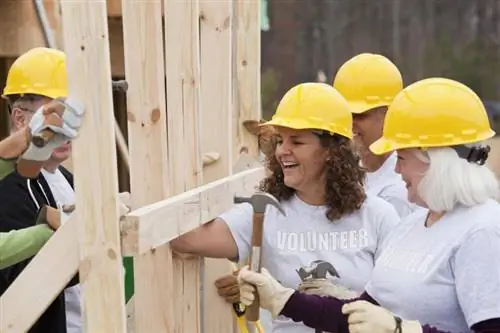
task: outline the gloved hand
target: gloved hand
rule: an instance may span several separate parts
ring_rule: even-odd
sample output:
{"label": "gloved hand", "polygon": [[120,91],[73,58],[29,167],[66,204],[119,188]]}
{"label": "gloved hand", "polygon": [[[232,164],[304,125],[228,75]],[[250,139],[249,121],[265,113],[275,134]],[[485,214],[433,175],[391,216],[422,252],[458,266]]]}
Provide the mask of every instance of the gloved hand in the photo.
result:
{"label": "gloved hand", "polygon": [[59,220],[60,225],[62,225],[67,221],[68,221],[71,215],[75,209],[75,204],[62,204],[58,203],[58,207],[57,210],[59,214],[60,222]]}
{"label": "gloved hand", "polygon": [[219,278],[215,281],[215,285],[217,289],[218,295],[224,299],[228,303],[232,304],[236,303],[240,301],[240,288],[238,280],[239,269],[231,274],[225,275]]}
{"label": "gloved hand", "polygon": [[358,294],[339,284],[334,284],[330,279],[309,279],[304,281],[299,285],[297,290],[302,292],[306,294],[322,296],[329,296],[334,297],[340,299],[350,299],[354,298],[358,296]]}
{"label": "gloved hand", "polygon": [[126,215],[131,211],[131,208],[123,203],[119,200],[118,202],[119,208],[119,217],[121,218]]}
{"label": "gloved hand", "polygon": [[52,101],[38,109],[34,114],[28,126],[30,136],[41,134],[46,129],[52,130],[55,134],[44,147],[39,148],[30,142],[28,148],[22,155],[22,159],[37,161],[45,161],[50,157],[54,149],[60,146],[66,142],[75,139],[82,124],[83,116],[85,112],[84,107],[71,98],[66,99],[63,98]]}
{"label": "gloved hand", "polygon": [[[68,219],[70,215],[74,212],[76,206],[73,202],[73,204],[62,204],[58,205],[59,210],[61,211],[61,215],[63,216],[63,222]],[[124,204],[120,195],[118,197],[119,217],[121,218],[130,212],[131,208],[127,205]]]}
{"label": "gloved hand", "polygon": [[262,268],[262,273],[257,273],[249,270],[247,265],[240,270],[238,275],[238,279],[240,283],[240,300],[244,305],[248,306],[252,304],[255,298],[254,293],[256,288],[259,295],[260,301],[260,307],[270,311],[274,319],[278,316],[289,299],[295,291],[294,289],[283,287],[277,280],[273,278],[265,268]]}
{"label": "gloved hand", "polygon": [[57,230],[61,225],[62,215],[63,214],[61,210],[51,207],[47,205],[45,205],[39,210],[35,224],[37,225],[42,224],[46,224],[50,226],[53,230]]}
{"label": "gloved hand", "polygon": [[[342,308],[342,312],[348,316],[349,332],[352,333],[391,333],[396,332],[396,319],[395,315],[383,307],[377,306],[365,301],[358,301],[346,304]],[[401,323],[402,332],[407,333],[422,333],[422,329],[421,324],[417,321],[410,321],[402,320]]]}

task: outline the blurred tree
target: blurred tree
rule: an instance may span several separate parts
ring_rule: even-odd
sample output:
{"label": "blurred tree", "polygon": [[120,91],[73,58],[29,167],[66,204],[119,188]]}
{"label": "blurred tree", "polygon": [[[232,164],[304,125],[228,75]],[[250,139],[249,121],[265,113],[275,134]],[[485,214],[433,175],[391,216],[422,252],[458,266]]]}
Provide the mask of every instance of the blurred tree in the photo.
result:
{"label": "blurred tree", "polygon": [[279,99],[277,92],[279,87],[280,78],[280,74],[276,70],[270,69],[266,69],[261,75],[261,93],[262,113],[262,117],[266,120],[270,120],[276,109]]}

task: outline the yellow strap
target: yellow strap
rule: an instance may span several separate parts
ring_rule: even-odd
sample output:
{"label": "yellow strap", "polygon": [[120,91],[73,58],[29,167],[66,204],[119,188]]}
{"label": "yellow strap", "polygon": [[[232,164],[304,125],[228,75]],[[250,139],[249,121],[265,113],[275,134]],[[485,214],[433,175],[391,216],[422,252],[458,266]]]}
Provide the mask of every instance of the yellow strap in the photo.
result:
{"label": "yellow strap", "polygon": [[238,328],[239,333],[249,333],[248,329],[246,325],[246,321],[244,317],[242,316],[243,317],[238,317],[236,318],[237,322]]}
{"label": "yellow strap", "polygon": [[[247,322],[244,317],[245,316],[240,317],[236,317],[238,328],[239,333],[249,333],[248,327],[247,326]],[[259,333],[265,333],[259,320],[255,324],[256,332]]]}
{"label": "yellow strap", "polygon": [[256,330],[257,328],[257,333],[265,333],[263,329],[261,323],[260,325],[260,321],[257,321],[255,324]]}
{"label": "yellow strap", "polygon": [[232,265],[233,272],[238,270],[238,268],[237,264],[233,263],[235,262],[230,261],[231,267]]}

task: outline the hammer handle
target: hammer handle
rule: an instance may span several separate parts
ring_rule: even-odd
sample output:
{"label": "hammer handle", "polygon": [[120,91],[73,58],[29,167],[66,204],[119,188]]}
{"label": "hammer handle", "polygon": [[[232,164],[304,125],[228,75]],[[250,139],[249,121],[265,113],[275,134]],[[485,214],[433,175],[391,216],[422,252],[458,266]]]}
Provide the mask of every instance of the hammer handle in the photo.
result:
{"label": "hammer handle", "polygon": [[[250,261],[249,265],[251,271],[261,272],[262,263],[261,258],[261,250],[263,234],[263,227],[264,213],[254,213],[253,219],[253,223],[252,240],[251,239],[252,247],[250,257]],[[246,312],[246,317],[247,321],[252,322],[257,322],[259,319],[260,309],[260,305],[259,296],[256,290],[255,295],[255,300],[251,305],[247,307]]]}
{"label": "hammer handle", "polygon": [[36,147],[41,148],[45,146],[55,134],[53,131],[49,129],[44,129],[41,133],[33,135],[31,139],[31,141]]}

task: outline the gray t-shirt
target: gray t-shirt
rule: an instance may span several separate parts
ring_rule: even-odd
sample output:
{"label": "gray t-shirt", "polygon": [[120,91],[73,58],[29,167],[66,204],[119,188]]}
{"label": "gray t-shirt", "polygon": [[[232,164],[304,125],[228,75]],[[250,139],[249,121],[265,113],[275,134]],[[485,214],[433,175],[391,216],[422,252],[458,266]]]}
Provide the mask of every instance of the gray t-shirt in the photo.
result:
{"label": "gray t-shirt", "polygon": [[[369,196],[360,210],[335,222],[330,222],[325,215],[326,207],[309,205],[295,196],[282,204],[287,216],[281,215],[274,206],[268,206],[265,214],[262,253],[263,266],[267,268],[274,277],[287,287],[297,288],[301,280],[296,270],[317,260],[323,260],[333,264],[340,277],[340,283],[356,292],[362,292],[374,266],[374,259],[377,255],[378,246],[399,221],[399,217],[392,205],[376,196]],[[249,204],[240,204],[220,216],[227,224],[237,244],[240,263],[248,258],[251,244],[253,210]],[[313,333],[314,330],[281,316],[273,322],[273,333]]]}
{"label": "gray t-shirt", "polygon": [[500,317],[500,205],[494,201],[490,201],[472,208],[459,207],[428,228],[424,225],[428,210],[423,209],[419,210],[401,221],[384,243],[366,290],[383,307],[408,320],[418,320],[422,325],[428,324],[443,331],[458,332],[469,332],[472,325],[483,320]]}

